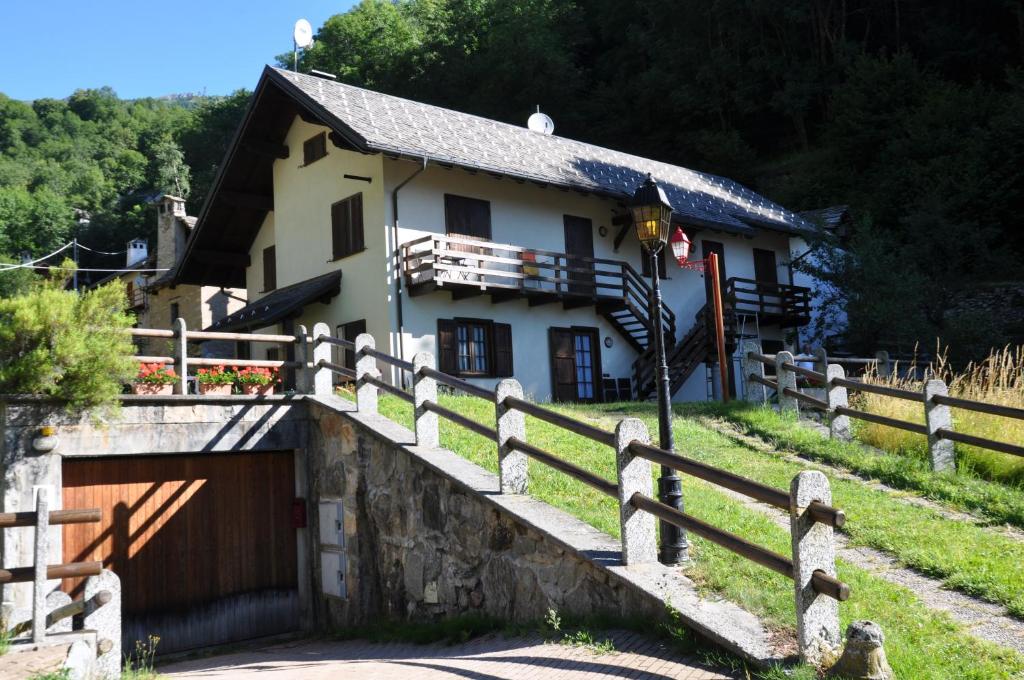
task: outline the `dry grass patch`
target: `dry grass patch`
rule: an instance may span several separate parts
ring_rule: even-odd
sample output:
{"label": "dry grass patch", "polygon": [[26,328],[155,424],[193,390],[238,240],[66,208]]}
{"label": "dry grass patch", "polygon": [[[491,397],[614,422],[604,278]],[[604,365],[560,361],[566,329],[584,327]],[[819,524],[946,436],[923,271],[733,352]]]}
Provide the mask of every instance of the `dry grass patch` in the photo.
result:
{"label": "dry grass patch", "polygon": [[[970,364],[958,373],[949,365],[946,351],[937,352],[937,358],[928,368],[928,374],[946,381],[951,396],[1024,409],[1024,346],[993,351],[983,362]],[[1024,459],[956,442],[957,467],[962,472],[972,472],[980,477],[1017,486],[1024,486]],[[1024,444],[1024,420],[1010,418],[953,408],[954,428],[959,432],[1013,444]],[[854,435],[863,442],[890,452],[927,459],[927,442],[923,436],[882,425],[856,420]],[[853,404],[858,409],[910,422],[923,423],[925,419],[921,403],[861,392],[853,398]],[[871,382],[914,391],[922,390],[922,381],[896,377],[882,378],[870,372],[864,379]]]}

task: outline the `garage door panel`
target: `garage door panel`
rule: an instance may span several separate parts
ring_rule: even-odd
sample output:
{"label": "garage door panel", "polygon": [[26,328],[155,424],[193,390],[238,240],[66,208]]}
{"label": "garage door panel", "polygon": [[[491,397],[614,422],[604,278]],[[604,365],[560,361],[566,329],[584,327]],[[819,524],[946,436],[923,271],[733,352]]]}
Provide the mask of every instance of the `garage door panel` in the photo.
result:
{"label": "garage door panel", "polygon": [[[64,561],[100,560],[122,578],[125,645],[130,650],[136,641],[152,634],[161,636],[160,651],[169,652],[293,630],[298,627],[297,574],[295,532],[289,520],[295,484],[292,453],[217,454],[64,460],[64,507],[99,507],[104,511],[101,524],[64,526]],[[67,579],[63,588],[74,595],[81,592],[81,579]]]}

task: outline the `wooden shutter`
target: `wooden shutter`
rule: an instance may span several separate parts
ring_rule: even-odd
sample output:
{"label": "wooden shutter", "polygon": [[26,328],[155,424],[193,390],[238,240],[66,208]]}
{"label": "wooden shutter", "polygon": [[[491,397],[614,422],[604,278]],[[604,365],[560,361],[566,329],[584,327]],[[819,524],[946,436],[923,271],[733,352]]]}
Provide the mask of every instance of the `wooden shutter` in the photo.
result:
{"label": "wooden shutter", "polygon": [[503,323],[493,323],[494,371],[494,377],[513,377],[513,359],[511,325]]}
{"label": "wooden shutter", "polygon": [[[445,194],[445,213],[446,231],[448,235],[487,241],[491,240],[491,226],[490,205],[488,201],[447,194]],[[450,249],[455,251],[472,252],[477,250],[474,246],[466,244],[451,244]]]}
{"label": "wooden shutter", "polygon": [[362,194],[360,193],[335,203],[331,207],[332,239],[332,259],[339,259],[363,250],[365,246],[363,224],[363,215]]}
{"label": "wooden shutter", "polygon": [[554,401],[572,402],[577,400],[576,368],[574,338],[571,330],[563,328],[549,328],[549,349],[551,354],[552,396]]}
{"label": "wooden shutter", "polygon": [[303,145],[303,164],[308,165],[327,155],[326,142],[326,133],[322,132],[305,141]]}
{"label": "wooden shutter", "polygon": [[437,335],[438,365],[441,372],[453,375],[458,375],[457,323],[450,319],[438,319]]}
{"label": "wooden shutter", "polygon": [[275,290],[277,286],[276,279],[276,246],[271,246],[263,249],[263,274],[264,282],[263,289],[265,292]]}
{"label": "wooden shutter", "polygon": [[[641,246],[641,254],[642,276],[649,279],[651,275],[650,256],[645,247]],[[666,250],[668,247],[667,245],[659,251],[658,258],[658,272],[661,279],[667,278],[666,255]]]}
{"label": "wooden shutter", "polygon": [[753,251],[755,275],[754,278],[758,283],[773,284],[778,284],[778,271],[775,251],[755,248]]}

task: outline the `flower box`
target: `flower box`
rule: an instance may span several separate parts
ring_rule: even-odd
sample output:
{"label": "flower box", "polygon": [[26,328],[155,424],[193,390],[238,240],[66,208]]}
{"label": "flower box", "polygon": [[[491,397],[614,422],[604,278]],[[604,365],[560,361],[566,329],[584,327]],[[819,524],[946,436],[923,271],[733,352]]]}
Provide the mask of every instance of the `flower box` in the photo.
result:
{"label": "flower box", "polygon": [[144,382],[136,382],[131,385],[133,395],[138,395],[159,396],[173,394],[173,384],[164,384]]}
{"label": "flower box", "polygon": [[230,396],[232,391],[232,385],[229,383],[207,383],[199,382],[198,386],[200,395],[226,396]]}
{"label": "flower box", "polygon": [[275,385],[272,383],[264,385],[249,383],[242,383],[240,386],[243,394],[263,396],[273,395],[275,390]]}

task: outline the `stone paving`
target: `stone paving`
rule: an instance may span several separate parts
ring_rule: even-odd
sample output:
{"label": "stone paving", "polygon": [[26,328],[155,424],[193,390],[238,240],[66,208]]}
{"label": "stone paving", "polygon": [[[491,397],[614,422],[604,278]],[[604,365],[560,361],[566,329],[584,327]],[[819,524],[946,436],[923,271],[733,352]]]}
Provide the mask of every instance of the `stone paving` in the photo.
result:
{"label": "stone paving", "polygon": [[29,680],[34,677],[57,671],[61,668],[67,655],[70,644],[60,644],[22,651],[10,651],[0,658],[0,680]]}
{"label": "stone paving", "polygon": [[476,680],[590,680],[620,678],[634,680],[713,680],[742,677],[703,665],[697,659],[680,657],[660,642],[629,632],[609,632],[594,637],[599,640],[611,638],[617,652],[599,653],[587,648],[545,642],[540,637],[506,638],[500,635],[487,635],[459,645],[416,645],[404,643],[372,643],[364,641],[302,640],[213,657],[177,662],[158,667],[161,677],[200,680],[275,680],[282,679],[323,680],[341,678],[348,680],[439,680],[457,678]]}

